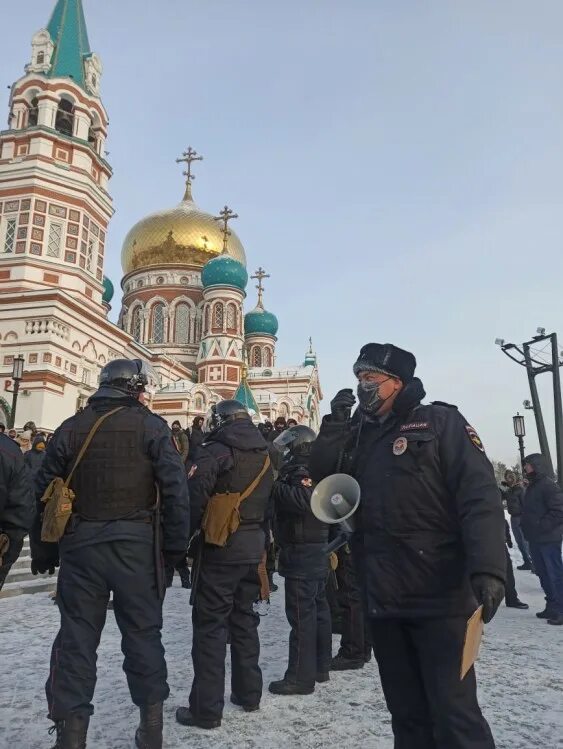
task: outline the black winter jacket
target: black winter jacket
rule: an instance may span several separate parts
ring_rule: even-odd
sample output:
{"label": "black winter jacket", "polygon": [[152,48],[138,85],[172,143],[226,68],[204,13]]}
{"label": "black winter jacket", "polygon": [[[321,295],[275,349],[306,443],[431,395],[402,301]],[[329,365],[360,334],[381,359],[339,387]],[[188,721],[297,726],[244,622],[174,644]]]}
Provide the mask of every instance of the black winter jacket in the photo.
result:
{"label": "black winter jacket", "polygon": [[509,487],[505,490],[504,495],[506,502],[507,510],[511,517],[520,517],[522,513],[522,508],[524,496],[524,490],[521,484],[516,484],[515,486]]}
{"label": "black winter jacket", "polygon": [[[161,506],[163,538],[163,550],[169,552],[181,552],[186,550],[189,539],[190,515],[187,483],[184,465],[172,441],[171,432],[165,421],[132,397],[106,397],[101,389],[90,398],[88,408],[94,409],[98,416],[121,405],[135,413],[134,424],[138,425],[140,413],[142,429],[141,442],[144,454],[149,458],[150,482],[158,484]],[[55,432],[47,448],[44,462],[37,475],[35,484],[37,504],[36,522],[32,539],[32,556],[41,554],[41,547],[53,547],[40,541],[40,528],[39,517],[41,509],[39,501],[49,483],[56,475],[64,478],[69,474],[80,447],[75,438],[77,422],[81,415],[77,414],[64,422]],[[150,523],[121,518],[111,520],[79,522],[77,532],[70,532],[74,525],[69,523],[69,529],[61,541],[65,548],[110,540],[131,539],[152,542],[153,535]],[[79,470],[86,475],[107,470],[107,464],[96,466],[96,449],[86,451]],[[92,443],[104,444],[104,432],[112,430],[112,416],[101,426]],[[128,481],[138,473],[138,466],[121,464],[118,469],[124,472],[124,481]],[[107,507],[111,508],[111,497],[104,496],[103,501]]]}
{"label": "black winter jacket", "polygon": [[[259,473],[268,452],[265,440],[250,420],[238,419],[208,435],[196,454],[189,481],[193,525],[194,529],[200,528],[205,508],[209,500],[215,494],[230,491],[243,491]],[[265,535],[271,514],[269,499],[273,483],[273,473],[270,467],[253,494],[240,505],[241,522],[237,531],[231,535],[225,547],[219,547],[203,544],[203,562],[213,564],[251,564],[260,562],[265,548]],[[246,486],[232,487],[231,480],[236,473],[248,474],[247,468],[252,464],[254,475],[245,480]]]}
{"label": "black winter jacket", "polygon": [[504,518],[492,467],[477,435],[454,406],[444,404],[420,405],[425,393],[421,382],[416,379],[397,396],[393,412],[384,420],[369,420],[356,411],[350,426],[325,417],[318,437],[313,446],[310,464],[312,478],[317,481],[334,472],[343,451],[343,470],[357,478],[361,488],[361,499],[352,546],[370,617],[468,616],[475,610],[476,604],[469,582],[471,575],[482,573],[505,579]]}
{"label": "black winter jacket", "polygon": [[33,448],[24,454],[24,460],[28,469],[32,482],[34,482],[36,476],[43,463],[45,456],[45,450],[37,450]]}
{"label": "black winter jacket", "polygon": [[521,527],[528,542],[535,543],[561,543],[563,536],[563,491],[549,476],[550,471],[543,456],[539,454],[535,454],[526,458],[526,462],[533,466],[536,474],[525,491],[521,521]]}
{"label": "black winter jacket", "polygon": [[311,496],[313,491],[312,484],[307,466],[302,462],[288,461],[282,466],[280,474],[273,487],[272,496],[274,507],[274,535],[277,543],[281,548],[279,559],[279,574],[285,577],[312,579],[326,578],[328,569],[327,546],[329,531],[328,525],[318,520],[313,514],[310,507]]}
{"label": "black winter jacket", "polygon": [[18,444],[4,434],[0,433],[0,530],[6,533],[15,546],[31,528],[34,510],[34,498],[30,476],[24,461],[24,457]]}

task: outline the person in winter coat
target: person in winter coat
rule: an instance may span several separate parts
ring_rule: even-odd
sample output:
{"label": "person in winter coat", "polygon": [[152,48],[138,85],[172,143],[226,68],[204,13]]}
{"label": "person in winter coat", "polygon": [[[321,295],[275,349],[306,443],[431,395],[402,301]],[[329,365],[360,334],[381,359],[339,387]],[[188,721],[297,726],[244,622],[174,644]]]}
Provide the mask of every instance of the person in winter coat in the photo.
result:
{"label": "person in winter coat", "polygon": [[25,536],[31,528],[34,512],[34,496],[31,479],[21,451],[18,445],[4,433],[0,433],[0,591],[12,566],[19,556]]}
{"label": "person in winter coat", "polygon": [[[193,646],[192,655],[194,676],[189,699],[189,707],[179,707],[176,712],[176,720],[183,725],[211,729],[221,726],[224,703],[226,647],[230,636],[232,676],[231,681],[231,702],[247,711],[258,710],[262,692],[262,674],[258,663],[260,648],[258,633],[259,617],[252,606],[260,597],[261,588],[258,568],[263,560],[265,544],[264,524],[269,512],[268,504],[273,481],[267,445],[242,403],[234,400],[226,400],[212,406],[205,429],[205,440],[195,456],[195,462],[190,472],[189,484],[193,527],[201,531],[192,544],[191,555],[194,559],[192,601]],[[227,537],[225,545],[210,542],[219,540],[208,531],[207,519],[221,515],[229,507],[228,496],[247,491],[251,492],[238,507],[239,526]],[[201,524],[205,516],[206,522],[204,531]]]}
{"label": "person in winter coat", "polygon": [[521,521],[522,530],[529,544],[532,560],[545,595],[546,603],[545,609],[535,615],[553,625],[563,625],[563,571],[562,550],[563,528],[563,492],[559,486],[551,477],[547,462],[542,454],[531,454],[525,458],[524,469],[528,485],[524,497]]}
{"label": "person in winter coat", "polygon": [[280,548],[278,571],[285,580],[285,601],[286,615],[291,628],[289,639],[289,662],[284,678],[270,683],[269,692],[282,695],[311,694],[315,688],[315,682],[328,682],[332,648],[331,617],[326,594],[328,526],[313,515],[310,505],[313,487],[308,468],[308,460],[312,443],[316,436],[312,428],[297,425],[288,429],[273,443],[282,453],[286,452],[280,473],[273,489],[275,537]]}
{"label": "person in winter coat", "polygon": [[523,564],[517,567],[520,570],[532,570],[532,563],[527,542],[521,529],[521,522],[522,508],[524,496],[524,488],[513,471],[506,470],[503,484],[505,488],[504,495],[507,510],[510,516],[510,523],[513,535],[523,559]]}
{"label": "person in winter coat", "polygon": [[204,441],[204,436],[202,428],[204,421],[204,417],[198,416],[193,419],[191,429],[189,435],[189,457],[192,462],[198,449]]}
{"label": "person in winter coat", "polygon": [[188,457],[189,451],[189,440],[183,429],[182,429],[179,421],[174,421],[171,428],[173,441],[176,448],[181,457],[182,463],[185,463]]}
{"label": "person in winter coat", "polygon": [[45,458],[46,440],[43,434],[38,434],[33,441],[31,450],[25,453],[24,459],[30,474],[31,480],[34,481],[37,473],[41,467]]}
{"label": "person in winter coat", "polygon": [[460,662],[468,618],[482,605],[482,619],[488,624],[504,597],[505,562],[504,519],[493,469],[478,435],[454,406],[438,402],[423,406],[421,402],[426,393],[420,380],[414,377],[416,360],[413,354],[390,344],[369,343],[362,348],[353,369],[357,379],[358,410],[351,416],[355,399],[351,389],[338,392],[331,404],[331,415],[325,416],[310,458],[311,477],[315,482],[341,470],[357,478],[362,493],[352,543],[353,556],[358,567],[366,612],[371,621],[372,640],[397,747],[407,749],[494,749],[494,738],[477,702],[475,671],[472,667],[460,682]]}

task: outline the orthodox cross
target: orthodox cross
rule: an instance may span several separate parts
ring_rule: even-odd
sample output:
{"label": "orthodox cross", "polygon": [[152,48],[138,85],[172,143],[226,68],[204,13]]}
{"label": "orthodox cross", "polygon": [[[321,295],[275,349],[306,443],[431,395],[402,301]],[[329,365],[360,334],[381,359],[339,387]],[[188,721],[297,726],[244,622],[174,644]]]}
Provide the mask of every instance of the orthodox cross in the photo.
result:
{"label": "orthodox cross", "polygon": [[234,213],[226,204],[223,209],[215,219],[216,221],[224,223],[221,231],[223,235],[223,254],[227,254],[228,239],[231,234],[231,232],[228,227],[228,223],[230,220],[238,218],[238,214]]}
{"label": "orthodox cross", "polygon": [[191,188],[191,184],[195,176],[191,171],[191,166],[193,162],[203,160],[203,156],[197,154],[197,152],[189,146],[187,150],[182,155],[182,157],[176,159],[176,163],[187,163],[187,171],[182,172],[186,179],[186,190],[184,200],[192,200]]}
{"label": "orthodox cross", "polygon": [[266,273],[262,267],[260,267],[250,279],[258,280],[258,283],[256,287],[258,291],[258,306],[263,308],[263,293],[264,289],[263,284],[263,279],[270,278],[270,275]]}

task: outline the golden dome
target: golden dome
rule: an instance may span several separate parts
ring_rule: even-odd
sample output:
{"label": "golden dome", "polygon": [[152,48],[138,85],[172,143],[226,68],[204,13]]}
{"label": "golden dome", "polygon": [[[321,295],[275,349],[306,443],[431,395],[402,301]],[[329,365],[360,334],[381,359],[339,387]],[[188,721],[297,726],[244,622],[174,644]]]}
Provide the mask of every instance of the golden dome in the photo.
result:
{"label": "golden dome", "polygon": [[[220,223],[210,214],[202,211],[193,201],[189,185],[184,199],[177,207],[152,214],[141,220],[129,231],[123,244],[121,260],[124,274],[140,269],[171,264],[195,266],[201,268],[211,259],[223,251],[223,235]],[[246,266],[246,256],[242,244],[234,231],[230,229],[226,253]]]}

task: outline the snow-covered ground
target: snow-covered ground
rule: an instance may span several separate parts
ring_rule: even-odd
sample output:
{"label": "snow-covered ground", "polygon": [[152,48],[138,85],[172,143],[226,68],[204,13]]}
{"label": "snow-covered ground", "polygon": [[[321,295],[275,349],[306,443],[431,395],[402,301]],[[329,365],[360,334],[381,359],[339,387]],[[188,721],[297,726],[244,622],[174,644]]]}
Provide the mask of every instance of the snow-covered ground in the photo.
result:
{"label": "snow-covered ground", "polygon": [[[190,656],[191,629],[188,593],[177,586],[178,579],[166,598],[164,637],[167,653],[171,696],[166,705],[165,745],[167,749],[248,748],[286,749],[343,746],[349,749],[392,749],[391,728],[373,661],[361,671],[334,673],[329,683],[318,686],[314,695],[288,698],[270,695],[266,688],[259,713],[247,714],[227,701],[222,728],[210,732],[182,727],[175,723],[174,708],[187,702],[192,673]],[[563,628],[550,626],[534,616],[545,605],[537,580],[530,572],[517,572],[517,584],[520,597],[531,605],[529,612],[502,608],[488,630],[478,666],[481,702],[500,749],[563,748]],[[58,611],[45,593],[0,600],[0,747],[50,748],[43,685],[47,675],[50,646],[57,630]],[[119,632],[110,611],[99,652],[97,689],[88,745],[92,749],[131,749],[138,715],[130,700],[121,664]],[[261,620],[262,664],[265,684],[284,675],[288,630],[283,610],[283,587],[279,591],[274,594],[270,614]]]}

